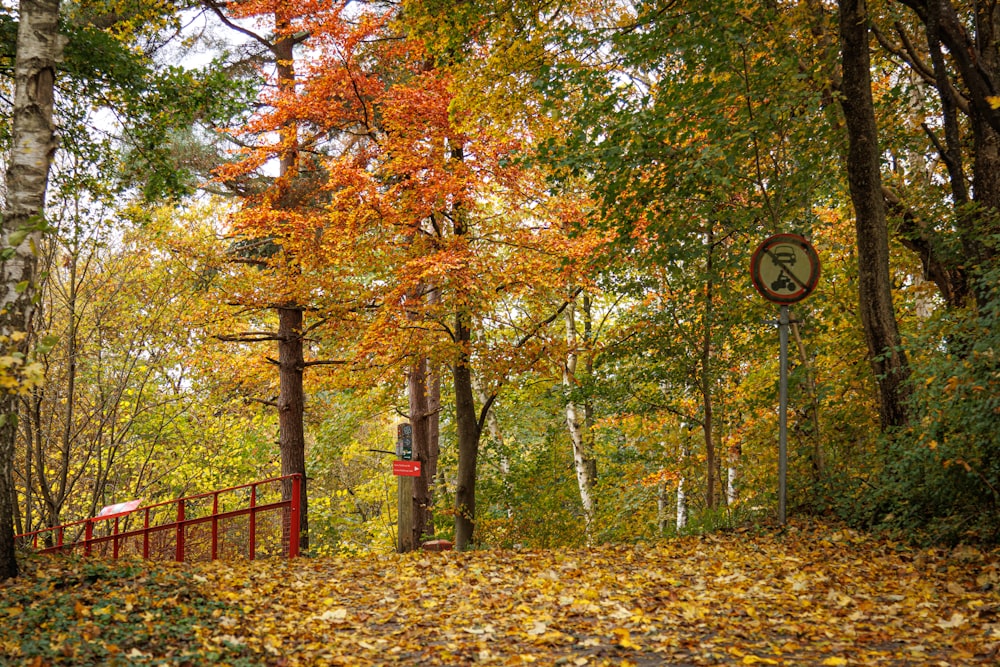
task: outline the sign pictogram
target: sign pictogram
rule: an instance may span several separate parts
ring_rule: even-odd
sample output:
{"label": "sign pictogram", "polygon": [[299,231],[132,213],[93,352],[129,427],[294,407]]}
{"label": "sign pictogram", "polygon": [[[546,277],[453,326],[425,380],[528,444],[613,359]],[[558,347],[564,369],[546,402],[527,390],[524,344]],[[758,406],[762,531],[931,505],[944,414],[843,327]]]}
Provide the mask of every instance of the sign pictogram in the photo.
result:
{"label": "sign pictogram", "polygon": [[775,303],[788,304],[798,302],[811,294],[817,286],[820,273],[820,264],[818,256],[812,245],[803,237],[795,234],[783,233],[771,236],[760,244],[751,259],[751,275],[755,288],[765,298]]}
{"label": "sign pictogram", "polygon": [[408,423],[402,423],[397,426],[397,455],[400,459],[409,461],[413,459],[412,438],[412,426]]}

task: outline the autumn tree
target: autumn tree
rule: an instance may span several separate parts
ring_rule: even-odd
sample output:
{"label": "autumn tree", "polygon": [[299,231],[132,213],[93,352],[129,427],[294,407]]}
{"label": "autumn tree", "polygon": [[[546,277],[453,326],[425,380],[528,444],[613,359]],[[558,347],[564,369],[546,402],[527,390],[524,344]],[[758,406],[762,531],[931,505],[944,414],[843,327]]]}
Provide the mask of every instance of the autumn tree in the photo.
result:
{"label": "autumn tree", "polygon": [[214,220],[211,208],[200,208],[183,215],[167,207],[137,223],[112,215],[99,222],[101,208],[82,206],[52,214],[53,229],[39,249],[47,280],[40,286],[35,325],[49,334],[36,349],[36,358],[45,371],[46,383],[22,397],[15,479],[22,505],[17,517],[19,533],[95,515],[105,504],[135,498],[156,499],[245,482],[247,471],[260,477],[274,473],[264,461],[257,463],[245,460],[244,448],[262,430],[247,416],[242,397],[226,398],[223,373],[209,376],[210,361],[223,367],[237,363],[213,350],[206,334],[212,320],[211,262],[200,265],[178,249],[215,240],[205,222]]}
{"label": "autumn tree", "polygon": [[[59,32],[59,0],[25,1],[20,4],[15,69],[15,90],[12,134],[13,146],[6,176],[6,198],[3,219],[3,298],[0,310],[0,333],[6,338],[8,354],[24,360],[28,350],[20,341],[24,341],[33,306],[36,258],[35,249],[40,239],[49,167],[56,141],[53,114],[56,65],[60,58],[62,43]],[[14,549],[13,523],[15,495],[12,483],[12,469],[17,432],[17,398],[22,382],[17,379],[5,389],[0,409],[0,566],[0,579],[16,576],[18,572]]]}
{"label": "autumn tree", "polygon": [[996,529],[981,518],[992,514],[997,480],[993,465],[997,444],[990,426],[993,407],[979,399],[990,391],[992,362],[982,354],[994,344],[997,255],[998,186],[997,117],[995,94],[998,71],[997,16],[993,8],[974,2],[898,2],[867,5],[866,20],[880,48],[872,49],[872,71],[881,153],[882,194],[895,240],[914,253],[923,268],[914,283],[924,280],[938,290],[915,288],[921,308],[904,331],[911,358],[910,427],[889,443],[888,462],[881,482],[886,492],[869,494],[871,513],[909,527],[919,526],[941,536],[974,530],[989,533]]}
{"label": "autumn tree", "polygon": [[[517,204],[540,194],[529,172],[509,159],[518,138],[475,128],[474,118],[451,106],[456,82],[447,67],[431,65],[422,41],[407,37],[405,20],[388,7],[369,7],[361,12],[362,20],[348,19],[340,6],[296,20],[289,30],[308,36],[302,47],[312,53],[296,94],[273,100],[274,113],[259,118],[258,129],[293,120],[298,125],[300,150],[316,155],[322,196],[304,200],[294,211],[294,222],[279,228],[277,207],[269,200],[242,219],[243,228],[258,238],[279,237],[286,257],[297,257],[295,270],[279,273],[290,287],[308,289],[322,325],[315,334],[349,334],[338,346],[352,349],[352,370],[392,367],[419,368],[425,357],[450,367],[459,453],[456,487],[456,538],[460,548],[470,544],[474,527],[477,454],[484,421],[499,389],[512,369],[535,358],[533,343],[539,330],[554,321],[556,314],[528,312],[509,318],[490,315],[498,300],[516,303],[549,267],[543,247],[559,236],[559,227],[543,219],[548,212],[539,206],[516,215]],[[481,362],[488,367],[506,357],[503,365],[490,375],[484,404],[477,406],[473,387],[474,365]],[[348,276],[341,267],[366,266],[368,274]],[[557,314],[570,303],[569,295],[555,301]],[[344,325],[353,322],[354,336]],[[507,263],[507,276],[498,268]]]}
{"label": "autumn tree", "polygon": [[839,3],[843,72],[841,104],[843,108],[850,144],[846,167],[856,218],[859,277],[859,305],[869,346],[869,354],[880,389],[880,413],[884,429],[906,425],[907,420],[906,402],[909,371],[905,354],[900,347],[900,341],[892,299],[889,269],[889,253],[885,206],[881,189],[879,138],[872,99],[869,51],[869,34],[863,1],[846,0]]}
{"label": "autumn tree", "polygon": [[[308,550],[308,494],[306,467],[304,412],[305,408],[304,371],[307,366],[303,351],[304,312],[309,306],[309,300],[275,284],[270,294],[241,295],[236,302],[245,307],[272,308],[277,312],[277,323],[274,331],[254,331],[222,334],[222,339],[237,342],[276,342],[279,389],[277,398],[266,402],[276,408],[280,425],[278,441],[283,475],[299,474],[302,478],[300,547]],[[293,6],[280,2],[263,6],[219,3],[207,0],[203,4],[227,27],[262,51],[265,62],[274,69],[266,75],[264,98],[272,108],[294,94],[296,79],[295,50],[305,37],[295,20],[302,18]],[[244,198],[243,217],[253,217],[259,207],[280,216],[282,209],[292,210],[312,195],[308,162],[301,163],[297,121],[291,118],[275,118],[278,140],[273,144],[260,146],[260,153],[277,161],[277,176],[247,189],[239,184],[253,177],[260,161],[225,170],[220,182]],[[265,267],[267,258],[276,254],[284,259],[294,281],[297,258],[281,240],[288,229],[237,240],[233,246],[233,260],[254,267]],[[270,24],[270,32],[262,33],[238,24],[247,18]],[[254,136],[259,127],[249,126],[239,144],[246,146],[255,141]],[[290,498],[291,486],[288,482],[282,492]],[[287,218],[289,228],[295,223]]]}

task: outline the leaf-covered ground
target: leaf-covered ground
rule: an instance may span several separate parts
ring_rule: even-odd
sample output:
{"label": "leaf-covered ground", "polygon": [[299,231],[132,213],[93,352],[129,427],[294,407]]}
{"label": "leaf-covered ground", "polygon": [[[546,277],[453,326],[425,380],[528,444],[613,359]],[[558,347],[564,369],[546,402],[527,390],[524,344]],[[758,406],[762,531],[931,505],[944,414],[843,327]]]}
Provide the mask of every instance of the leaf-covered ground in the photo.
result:
{"label": "leaf-covered ground", "polygon": [[402,556],[195,565],[96,562],[42,558],[29,560],[23,578],[0,585],[0,653],[7,664],[45,665],[132,664],[353,665],[705,665],[728,664],[844,665],[967,665],[1000,663],[1000,554],[971,550],[916,550],[840,528],[797,523],[783,533],[752,530],[644,545],[572,550],[421,553]]}

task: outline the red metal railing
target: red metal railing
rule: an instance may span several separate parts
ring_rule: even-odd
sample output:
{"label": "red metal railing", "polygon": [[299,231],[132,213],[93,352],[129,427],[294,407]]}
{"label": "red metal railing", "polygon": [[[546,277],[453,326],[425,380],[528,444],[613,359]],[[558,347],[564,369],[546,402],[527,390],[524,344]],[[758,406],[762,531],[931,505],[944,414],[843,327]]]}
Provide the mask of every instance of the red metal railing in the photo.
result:
{"label": "red metal railing", "polygon": [[[244,557],[251,559],[279,556],[293,558],[299,555],[301,492],[301,475],[295,474],[163,502],[117,514],[97,517],[27,533],[17,537],[18,544],[31,547],[42,553],[82,550],[83,554],[115,558],[130,555],[152,560],[172,560],[188,562]],[[134,527],[140,520],[143,526]]]}

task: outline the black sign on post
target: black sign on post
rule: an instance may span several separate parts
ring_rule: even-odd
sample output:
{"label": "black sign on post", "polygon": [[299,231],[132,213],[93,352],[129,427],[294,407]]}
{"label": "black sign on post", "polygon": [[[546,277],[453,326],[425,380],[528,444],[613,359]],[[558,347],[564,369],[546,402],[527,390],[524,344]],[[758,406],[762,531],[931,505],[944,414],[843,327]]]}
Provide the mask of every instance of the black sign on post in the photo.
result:
{"label": "black sign on post", "polygon": [[413,459],[412,438],[412,426],[408,423],[402,423],[397,426],[397,456],[402,460],[408,461]]}

